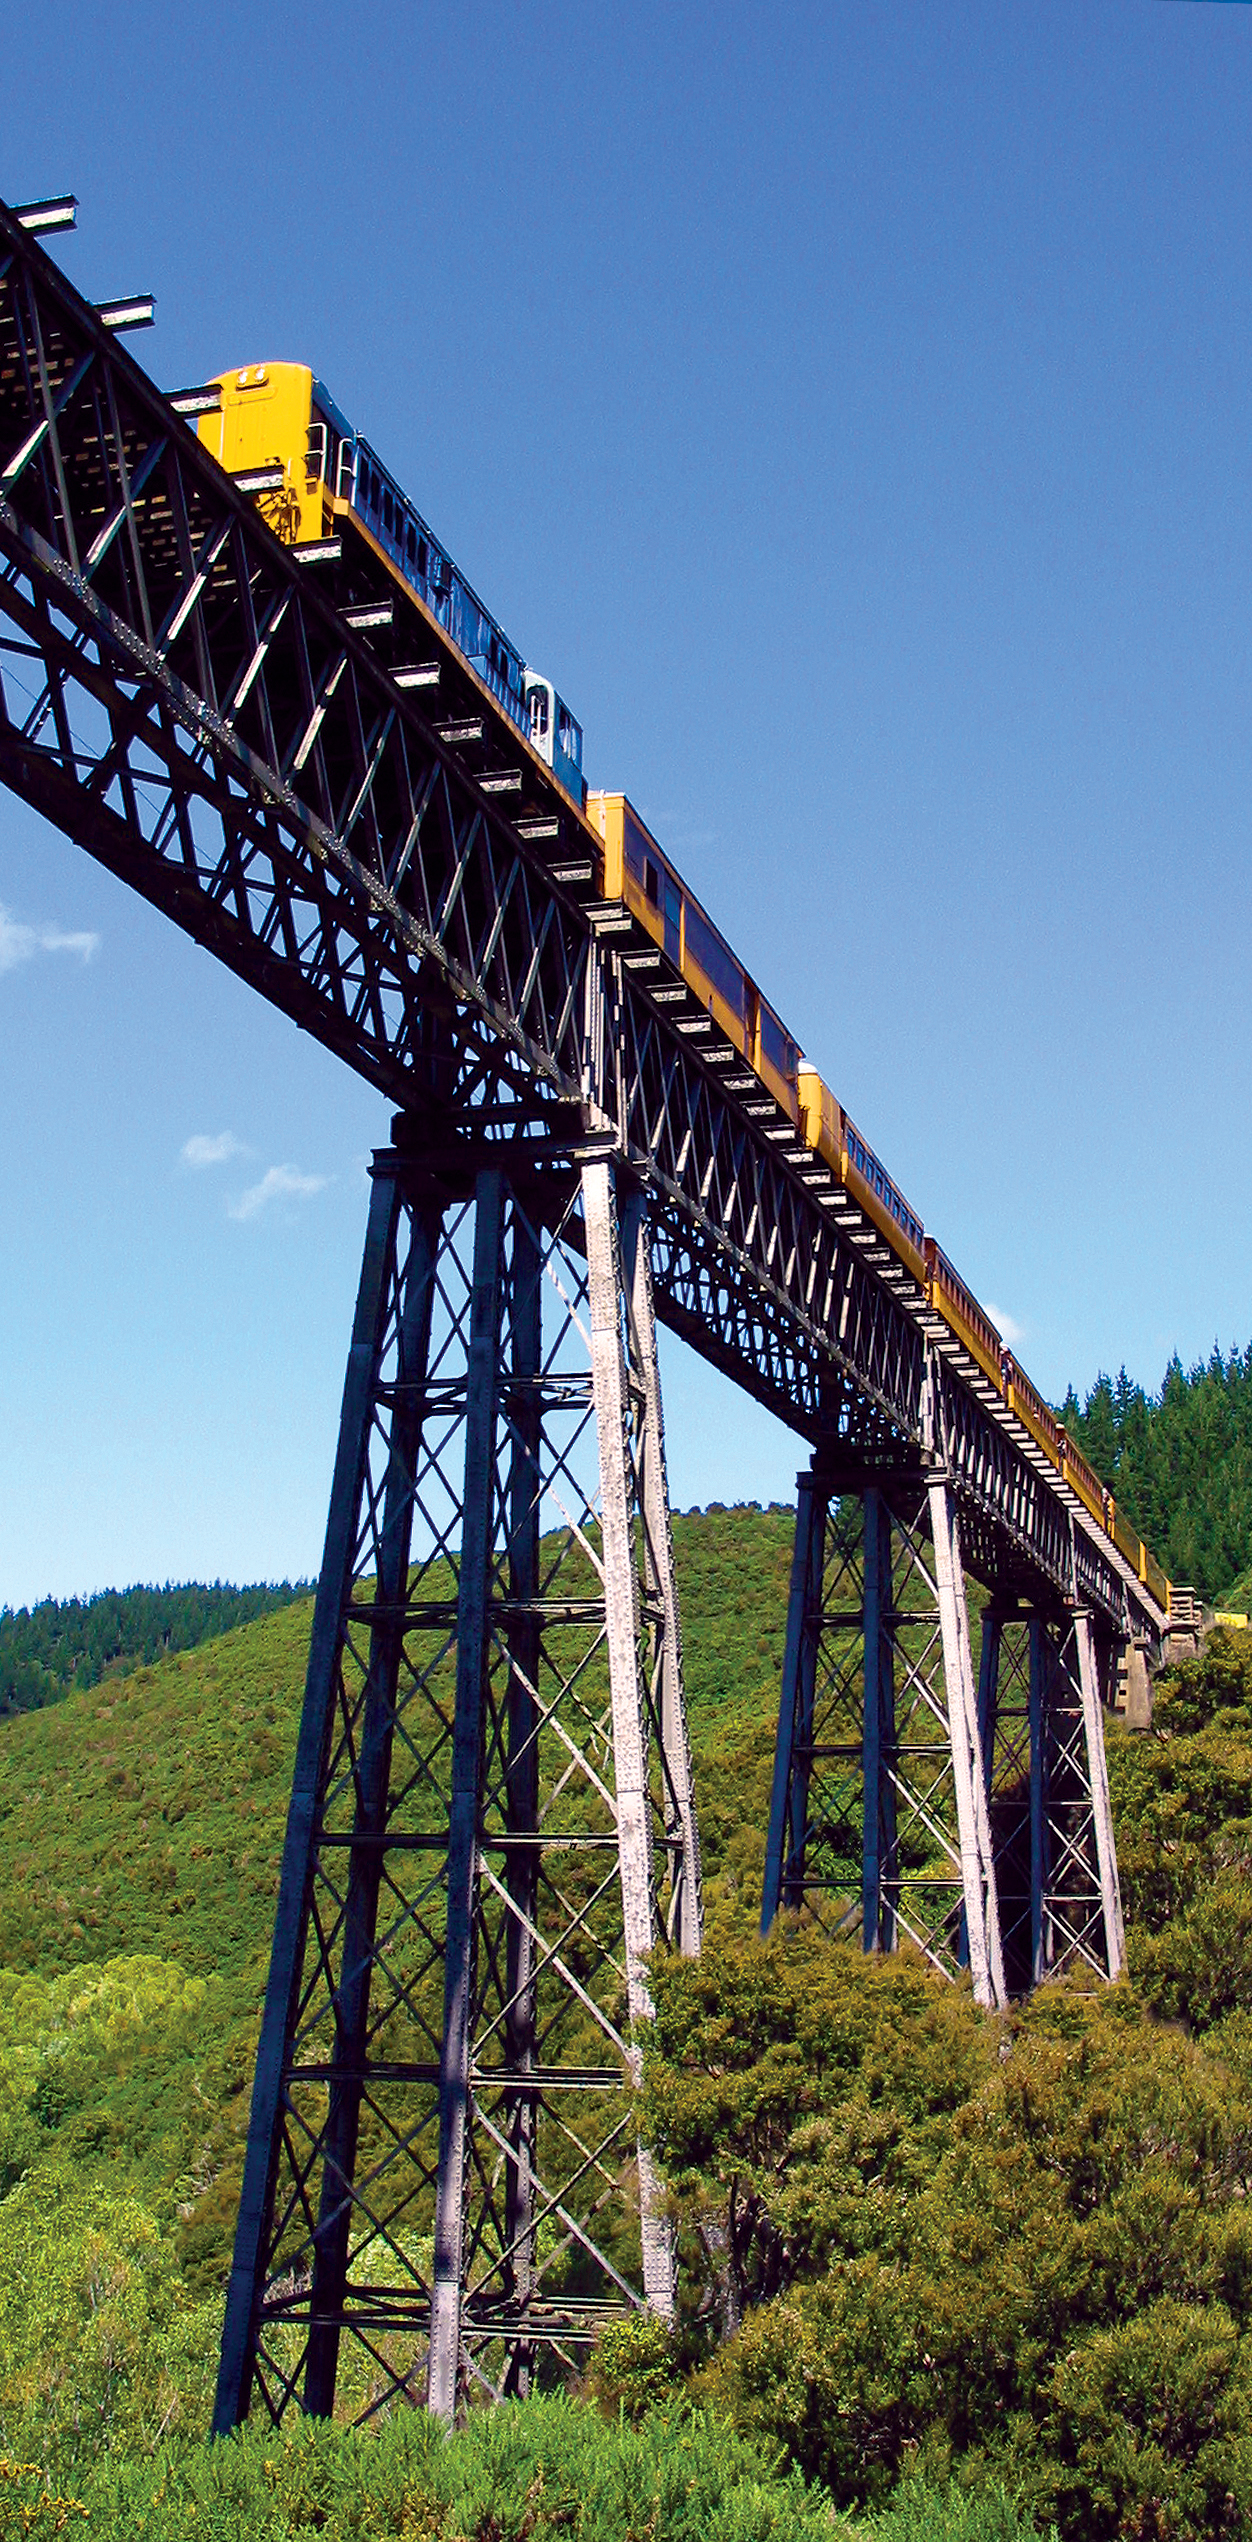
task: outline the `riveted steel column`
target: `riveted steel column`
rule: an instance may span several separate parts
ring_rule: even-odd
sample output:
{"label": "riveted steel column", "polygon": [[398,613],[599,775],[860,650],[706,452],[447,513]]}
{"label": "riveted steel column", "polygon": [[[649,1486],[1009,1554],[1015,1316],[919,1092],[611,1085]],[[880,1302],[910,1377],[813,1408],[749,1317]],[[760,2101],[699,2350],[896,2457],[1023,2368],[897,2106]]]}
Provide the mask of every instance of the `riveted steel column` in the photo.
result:
{"label": "riveted steel column", "polygon": [[457,1614],[456,1688],[451,1799],[447,1847],[447,1922],[443,2031],[439,2084],[439,2146],[427,2401],[432,2413],[449,2421],[455,2415],[460,2379],[460,2325],[470,2042],[470,2013],[474,1958],[478,1817],[483,1741],[484,1681],[488,1644],[490,1565],[494,1517],[495,1435],[500,1350],[503,1177],[495,1171],[479,1174],[477,1185],[465,1448],[465,1475]]}
{"label": "riveted steel column", "polygon": [[864,1493],[864,1627],[862,1930],[865,1951],[891,1951],[895,1945],[894,1881],[896,1849],[896,1797],[894,1781],[894,1665],[891,1633],[893,1528],[890,1509],[883,1492],[872,1488]]}
{"label": "riveted steel column", "polygon": [[1045,1898],[1048,1872],[1048,1835],[1046,1805],[1048,1779],[1045,1746],[1049,1731],[1048,1677],[1051,1657],[1045,1626],[1040,1618],[1031,1616],[1030,1625],[1029,1725],[1030,1731],[1030,1839],[1031,1925],[1031,1984],[1038,1985],[1046,1974]]}
{"label": "riveted steel column", "polygon": [[439,1218],[430,1212],[416,1221],[407,1272],[390,1453],[374,1600],[376,1611],[357,1765],[355,1816],[345,1915],[345,1945],[335,2008],[336,2035],[315,2250],[304,2408],[311,2415],[329,2416],[333,2408],[353,2202],[398,1679],[404,1640],[403,1615],[412,1532],[414,1479],[421,1440]]}
{"label": "riveted steel column", "polygon": [[632,1371],[641,1396],[640,1486],[646,1596],[659,1618],[660,1725],[666,1843],[670,1854],[671,1900],[668,1921],[671,1937],[685,1956],[699,1955],[702,1927],[701,1871],[683,1676],[681,1628],[673,1552],[646,1203],[643,1193],[633,1195],[622,1212],[622,1255],[629,1306]]}
{"label": "riveted steel column", "polygon": [[1074,1617],[1086,1741],[1087,1761],[1104,1926],[1108,1974],[1114,1981],[1125,1967],[1125,1935],[1111,1810],[1093,1623],[1089,1612],[1081,1611]]}
{"label": "riveted steel column", "polygon": [[953,1778],[970,1968],[976,2001],[999,2006],[1006,1998],[985,1778],[978,1722],[956,1512],[949,1486],[940,1480],[930,1485],[928,1494],[946,1682]]}
{"label": "riveted steel column", "polygon": [[1001,1603],[993,1598],[983,1611],[980,1677],[980,1728],[983,1739],[1006,1985],[1011,1996],[1029,1992],[1033,1960],[1030,1773],[1032,1739],[1030,1626],[1015,1597]]}
{"label": "riveted steel column", "polygon": [[213,2424],[215,2433],[224,2433],[247,2416],[255,2368],[257,2323],[281,2142],[283,2077],[296,2021],[301,1984],[320,1784],[333,1713],[341,1614],[352,1580],[357,1511],[365,1469],[376,1378],[387,1314],[400,1206],[396,1157],[388,1150],[375,1159],[363,1260],[345,1380],[324,1550],[317,1591],[302,1714],[283,1851],[274,1936],[252,2098],[243,2185],[226,2306]]}
{"label": "riveted steel column", "polygon": [[[536,1609],[540,1569],[540,1462],[542,1411],[539,1383],[542,1356],[541,1261],[536,1237],[524,1213],[515,1209],[512,1223],[511,1336],[510,1384],[506,1398],[511,1447],[509,1482],[509,1592],[506,1811],[509,1840],[505,1877],[512,1911],[507,1924],[505,2060],[510,2072],[524,2079],[535,2063],[537,1906],[539,1879],[539,1668],[541,1629]],[[510,2114],[506,2185],[506,2288],[520,2325],[525,2326],[534,2291],[537,2106],[534,2090],[522,2089],[514,2097]],[[523,2398],[531,2387],[534,2347],[520,2336],[511,2349],[504,2389]]]}
{"label": "riveted steel column", "polygon": [[[654,1940],[651,1814],[647,1780],[646,1716],[641,1687],[639,1585],[633,1540],[634,1517],[623,1328],[623,1279],[611,1174],[607,1162],[597,1161],[582,1168],[582,1191],[588,1262],[591,1354],[600,1475],[601,1529],[628,2013],[632,2028],[653,2018],[645,1965]],[[643,2281],[648,2307],[665,2319],[674,2308],[673,2254],[651,2165],[641,2147],[639,2165]],[[641,2061],[636,2047],[631,2062],[637,2075]]]}
{"label": "riveted steel column", "polygon": [[823,1559],[828,1493],[812,1469],[798,1476],[796,1517],[761,1916],[761,1934],[769,1933],[781,1905],[798,1906],[802,1892],[814,1715],[817,1619],[820,1612]]}
{"label": "riveted steel column", "polygon": [[1002,1630],[1001,1617],[992,1604],[988,1604],[983,1614],[980,1653],[977,1713],[985,1792],[989,1809],[993,1787],[996,1731],[996,1716]]}

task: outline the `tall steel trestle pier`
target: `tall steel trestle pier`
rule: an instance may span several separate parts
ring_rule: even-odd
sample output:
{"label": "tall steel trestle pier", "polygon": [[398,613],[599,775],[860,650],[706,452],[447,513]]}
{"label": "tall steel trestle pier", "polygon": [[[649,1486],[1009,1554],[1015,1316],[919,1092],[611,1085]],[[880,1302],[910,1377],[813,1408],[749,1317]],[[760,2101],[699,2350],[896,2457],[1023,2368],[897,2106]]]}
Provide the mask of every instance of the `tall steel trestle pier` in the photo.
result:
{"label": "tall steel trestle pier", "polygon": [[447,2414],[469,2388],[495,2395],[527,2389],[542,2351],[569,2365],[596,2325],[642,2299],[663,2315],[673,2307],[667,2228],[628,2114],[652,1948],[699,1949],[700,1891],[644,1207],[637,1190],[620,1194],[605,1142],[547,1140],[528,1155],[440,1132],[437,1151],[402,1118],[394,1147],[377,1155],[282,1877],[218,2401],[222,2425],[245,2413],[254,2382],[278,2415],[302,2371],[305,2407],[330,2410],[345,2332],[362,2406],[417,2388]]}
{"label": "tall steel trestle pier", "polygon": [[[249,2406],[370,2409],[411,2391],[448,2412],[464,2394],[522,2389],[618,2310],[672,2301],[665,2219],[628,2115],[650,1947],[698,1947],[699,1867],[685,1728],[653,1327],[663,1322],[796,1430],[814,1454],[800,1491],[764,1908],[799,1907],[880,1950],[907,1938],[990,2003],[1074,1964],[1112,1975],[1122,1950],[1100,1720],[1120,1647],[1157,1648],[1164,1615],[867,1220],[621,905],[604,901],[595,839],[439,629],[351,542],[287,549],[15,215],[0,207],[0,779],[383,1092],[399,1118],[376,1164],[281,1884],[217,2411],[225,2427]],[[976,1672],[965,1576],[987,1591]],[[423,686],[399,685],[422,647]]]}
{"label": "tall steel trestle pier", "polygon": [[[968,1968],[978,2000],[995,2006],[1074,1965],[1105,1979],[1121,1973],[1125,1944],[1104,1752],[1102,1709],[1113,1700],[1118,1640],[1078,1599],[1046,1595],[1010,1562],[998,1565],[982,1616],[979,1667],[975,1677],[959,1510],[939,1428],[929,1458],[870,1472],[819,1451],[800,1487],[761,1918],[767,1933],[781,1907],[814,1912],[827,1928],[873,1952],[908,1941],[951,1975]],[[942,1392],[930,1417],[942,1423]]]}

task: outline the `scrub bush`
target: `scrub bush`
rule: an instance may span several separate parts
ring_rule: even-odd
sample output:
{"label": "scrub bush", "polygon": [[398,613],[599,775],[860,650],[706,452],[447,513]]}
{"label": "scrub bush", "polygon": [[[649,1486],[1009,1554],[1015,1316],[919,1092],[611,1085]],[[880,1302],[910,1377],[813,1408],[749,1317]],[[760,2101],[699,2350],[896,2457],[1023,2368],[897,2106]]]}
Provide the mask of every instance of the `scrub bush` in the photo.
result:
{"label": "scrub bush", "polygon": [[465,2430],[450,2438],[421,2411],[404,2411],[365,2435],[307,2423],[279,2434],[254,2426],[223,2443],[173,2449],[148,2465],[111,2460],[67,2496],[50,2487],[28,2464],[0,2460],[0,2530],[43,2542],[78,2532],[96,2542],[331,2542],[570,2542],[1036,2542],[1036,2531],[1001,2494],[971,2497],[952,2487],[940,2495],[913,2484],[888,2511],[864,2523],[837,2517],[824,2494],[773,2464],[723,2422],[691,2410],[607,2423],[590,2405],[563,2397],[547,2397],[473,2413]]}

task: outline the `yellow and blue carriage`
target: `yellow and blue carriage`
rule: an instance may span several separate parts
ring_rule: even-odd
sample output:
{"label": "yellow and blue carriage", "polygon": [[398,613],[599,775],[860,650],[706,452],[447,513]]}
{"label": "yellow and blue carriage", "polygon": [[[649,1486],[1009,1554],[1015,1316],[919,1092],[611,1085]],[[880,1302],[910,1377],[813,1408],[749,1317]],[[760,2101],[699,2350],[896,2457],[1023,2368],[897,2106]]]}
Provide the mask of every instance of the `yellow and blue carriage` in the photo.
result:
{"label": "yellow and blue carriage", "polygon": [[198,434],[240,484],[252,491],[264,516],[286,545],[309,547],[344,534],[364,543],[459,654],[560,784],[597,841],[603,897],[621,903],[737,1051],[802,1141],[880,1233],[923,1297],[1158,1602],[1168,1604],[1169,1582],[1098,1476],[1021,1370],[994,1324],[795,1040],[623,793],[588,793],[582,771],[582,732],[551,680],[526,664],[391,474],[306,365],[278,363],[247,366],[221,375],[212,405],[196,413]]}
{"label": "yellow and blue carriage", "polygon": [[321,382],[305,365],[270,362],[226,372],[215,383],[220,403],[197,418],[199,436],[235,478],[253,486],[261,513],[286,545],[309,545],[345,530],[366,540],[461,654],[575,802],[584,803],[581,729],[547,676],[527,665],[371,446],[356,432]]}

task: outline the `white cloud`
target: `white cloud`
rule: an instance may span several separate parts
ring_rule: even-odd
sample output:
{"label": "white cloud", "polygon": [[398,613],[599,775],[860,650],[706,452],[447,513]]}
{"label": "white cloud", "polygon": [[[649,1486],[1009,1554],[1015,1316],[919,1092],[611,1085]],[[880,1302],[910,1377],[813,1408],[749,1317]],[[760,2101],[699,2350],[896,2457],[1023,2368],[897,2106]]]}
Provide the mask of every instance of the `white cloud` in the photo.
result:
{"label": "white cloud", "polygon": [[249,1151],[233,1132],[225,1131],[218,1134],[196,1134],[188,1138],[181,1151],[181,1163],[193,1169],[200,1170],[231,1161],[235,1157],[246,1155]]}
{"label": "white cloud", "polygon": [[270,1167],[260,1179],[229,1204],[229,1214],[234,1220],[245,1221],[254,1218],[274,1200],[282,1198],[304,1198],[313,1196],[325,1188],[330,1177],[306,1174],[286,1164]]}
{"label": "white cloud", "polygon": [[1013,1317],[1000,1308],[988,1301],[986,1312],[999,1331],[1003,1339],[1010,1348],[1019,1344],[1025,1337],[1025,1331]]}
{"label": "white cloud", "polygon": [[77,955],[85,962],[91,960],[99,948],[100,937],[93,931],[68,931],[52,923],[30,925],[19,921],[0,903],[0,973],[11,971],[41,953],[69,952]]}

